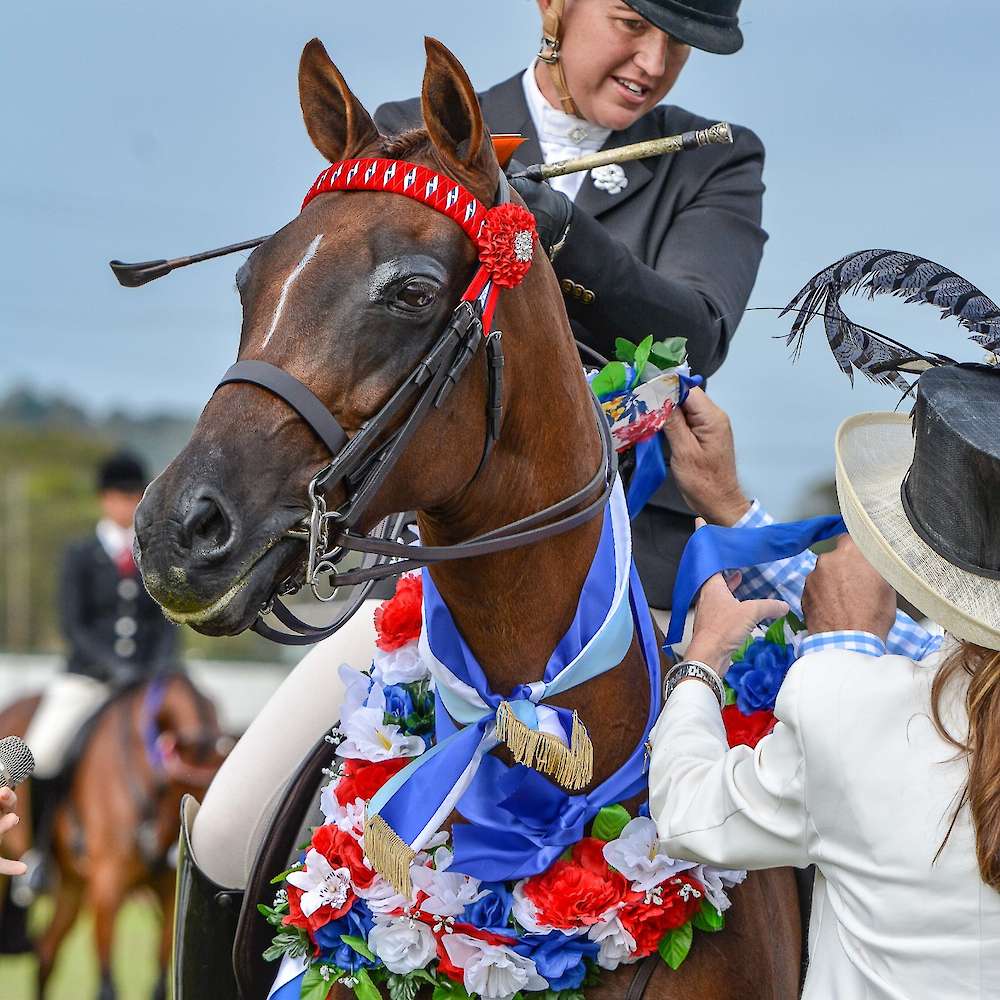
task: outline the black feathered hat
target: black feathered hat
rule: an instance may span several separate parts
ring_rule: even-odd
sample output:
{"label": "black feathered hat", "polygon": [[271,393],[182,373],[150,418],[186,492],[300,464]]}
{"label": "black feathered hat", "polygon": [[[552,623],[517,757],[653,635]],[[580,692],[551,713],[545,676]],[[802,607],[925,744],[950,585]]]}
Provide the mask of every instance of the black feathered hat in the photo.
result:
{"label": "black feathered hat", "polygon": [[738,12],[741,0],[647,0],[624,0],[636,12],[658,28],[680,41],[702,50],[717,54],[733,54],[743,46],[743,36],[739,26]]}
{"label": "black feathered hat", "polygon": [[105,459],[99,467],[97,477],[97,491],[114,490],[130,493],[141,493],[149,483],[147,471],[141,460],[132,453],[121,451]]}

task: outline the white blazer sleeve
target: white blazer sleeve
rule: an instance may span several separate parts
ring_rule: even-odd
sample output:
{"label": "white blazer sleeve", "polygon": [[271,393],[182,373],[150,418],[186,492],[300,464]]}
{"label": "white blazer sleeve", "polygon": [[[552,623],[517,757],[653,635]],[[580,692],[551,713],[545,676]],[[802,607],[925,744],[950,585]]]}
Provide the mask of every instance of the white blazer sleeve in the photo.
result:
{"label": "white blazer sleeve", "polygon": [[802,674],[792,666],[781,688],[775,711],[780,722],[754,749],[744,746],[729,748],[717,700],[706,684],[693,680],[682,682],[670,697],[653,731],[650,771],[650,813],[670,855],[729,869],[759,869],[787,865],[803,867],[813,862],[808,850],[810,825],[805,800],[805,762],[798,724],[798,701]]}

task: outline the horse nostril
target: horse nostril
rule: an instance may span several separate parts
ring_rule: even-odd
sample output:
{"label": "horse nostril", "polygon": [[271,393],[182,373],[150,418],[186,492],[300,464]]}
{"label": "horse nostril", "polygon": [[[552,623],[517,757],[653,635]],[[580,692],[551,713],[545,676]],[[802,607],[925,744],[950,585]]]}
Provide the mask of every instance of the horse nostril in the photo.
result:
{"label": "horse nostril", "polygon": [[223,506],[216,498],[205,492],[200,492],[195,497],[182,523],[181,530],[182,541],[195,554],[204,557],[223,556],[234,537],[233,525]]}

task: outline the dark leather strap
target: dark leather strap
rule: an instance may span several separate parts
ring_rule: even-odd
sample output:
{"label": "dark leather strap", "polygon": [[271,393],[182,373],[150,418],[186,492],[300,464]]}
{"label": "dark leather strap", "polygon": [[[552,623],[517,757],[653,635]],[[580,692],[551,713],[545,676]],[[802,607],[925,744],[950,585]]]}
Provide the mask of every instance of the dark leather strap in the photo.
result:
{"label": "dark leather strap", "polygon": [[641,961],[636,967],[634,976],[625,995],[625,1000],[642,1000],[646,990],[658,966],[662,960],[658,953],[654,952]]}
{"label": "dark leather strap", "polygon": [[251,383],[266,389],[283,400],[296,411],[326,446],[332,455],[337,455],[348,441],[347,435],[331,412],[304,384],[284,370],[266,362],[253,360],[238,361],[229,368],[220,381],[219,385],[238,382]]}

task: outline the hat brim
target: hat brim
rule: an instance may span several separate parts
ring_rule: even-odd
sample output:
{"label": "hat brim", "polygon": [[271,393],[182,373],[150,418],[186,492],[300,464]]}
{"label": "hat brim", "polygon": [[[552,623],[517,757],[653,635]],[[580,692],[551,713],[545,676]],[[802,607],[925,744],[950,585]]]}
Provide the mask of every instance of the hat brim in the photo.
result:
{"label": "hat brim", "polygon": [[625,0],[625,2],[644,18],[658,28],[678,40],[695,48],[715,54],[728,55],[741,50],[744,41],[742,32],[737,25],[711,25],[698,18],[683,13],[683,4],[677,3],[677,9],[668,9],[650,0]]}
{"label": "hat brim", "polygon": [[851,537],[870,563],[896,591],[954,637],[1000,651],[1000,581],[983,577],[954,566],[926,544],[911,526],[902,505],[901,484],[913,460],[914,445],[910,417],[901,413],[866,413],[847,419],[836,434],[836,482],[841,511]]}

